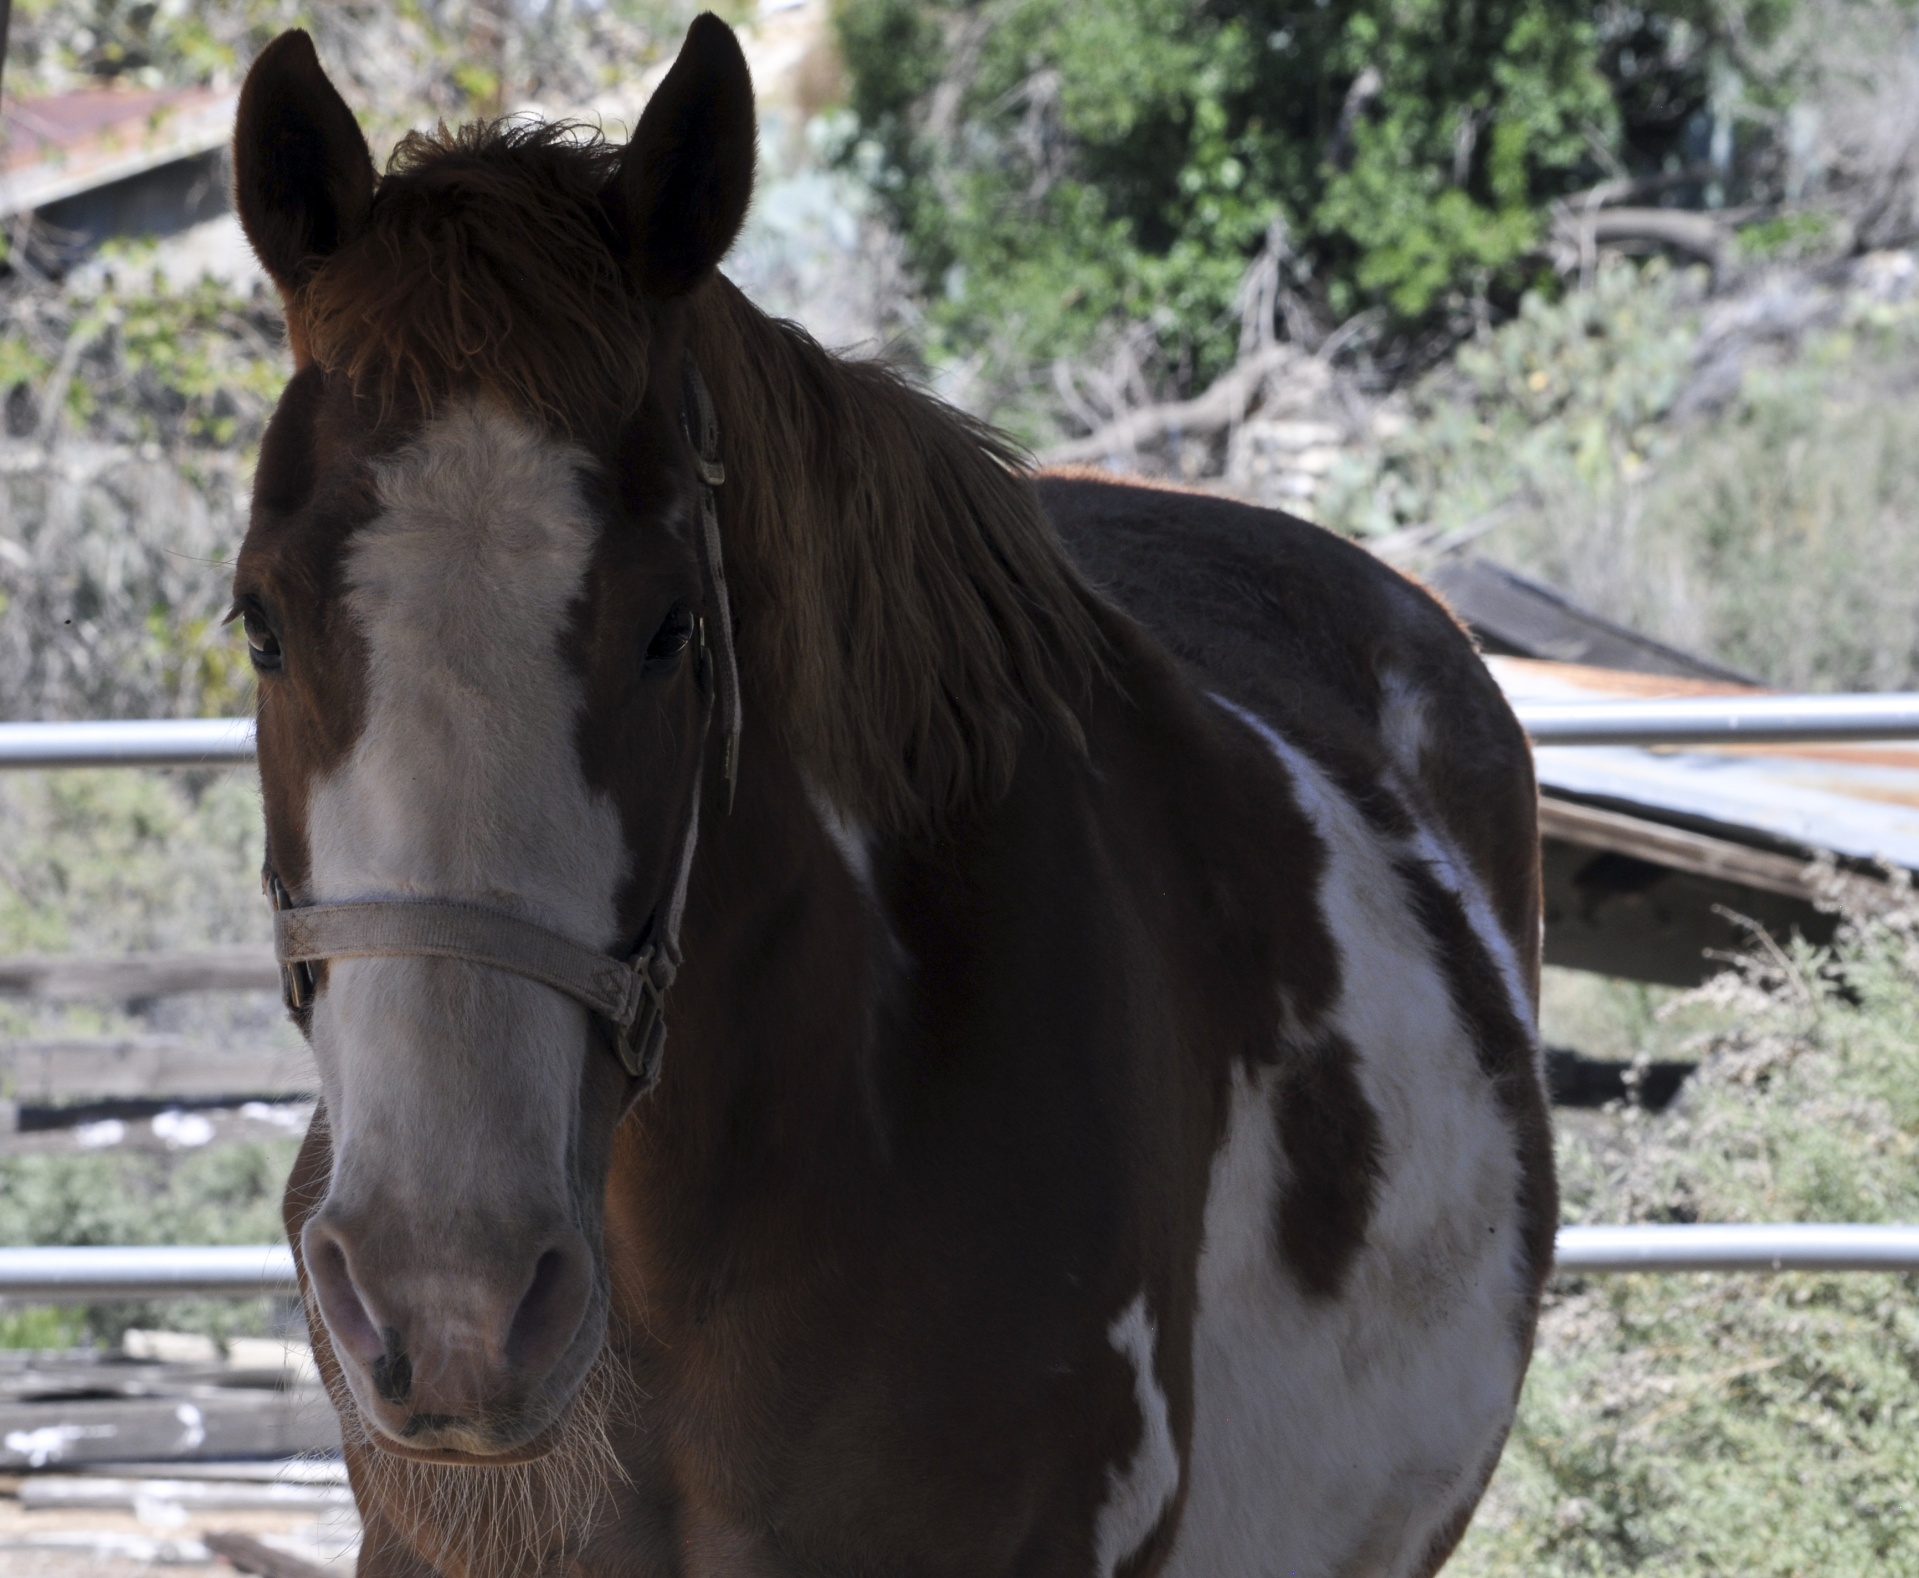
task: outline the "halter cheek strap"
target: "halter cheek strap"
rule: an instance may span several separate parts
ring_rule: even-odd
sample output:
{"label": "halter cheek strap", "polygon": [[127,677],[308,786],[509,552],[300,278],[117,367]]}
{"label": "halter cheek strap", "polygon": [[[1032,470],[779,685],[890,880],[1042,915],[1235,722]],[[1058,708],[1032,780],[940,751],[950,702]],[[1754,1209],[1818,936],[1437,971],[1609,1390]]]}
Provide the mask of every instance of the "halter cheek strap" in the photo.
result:
{"label": "halter cheek strap", "polygon": [[694,451],[699,482],[698,551],[710,605],[715,615],[717,652],[708,652],[705,620],[696,624],[696,666],[706,693],[699,757],[666,903],[649,920],[643,944],[627,958],[599,952],[547,927],[487,906],[436,900],[395,899],[299,906],[270,865],[262,876],[274,913],[275,942],[286,1006],[293,1013],[309,1007],[316,991],[311,965],[319,960],[384,957],[440,957],[496,968],[539,982],[572,998],[608,1024],[622,1067],[648,1091],[658,1080],[665,1037],[665,998],[681,963],[680,932],[698,837],[706,752],[716,710],[722,727],[722,772],[729,809],[736,783],[742,712],[732,618],[722,559],[715,490],[725,482],[717,417],[702,378],[688,360],[681,421]]}
{"label": "halter cheek strap", "polygon": [[699,546],[702,570],[712,602],[719,614],[717,680],[722,729],[722,767],[727,806],[730,811],[736,786],[739,744],[742,727],[742,707],[730,599],[726,579],[718,520],[716,492],[726,481],[717,415],[701,375],[689,357],[685,365],[682,423],[694,451],[699,479],[698,510],[700,521]]}

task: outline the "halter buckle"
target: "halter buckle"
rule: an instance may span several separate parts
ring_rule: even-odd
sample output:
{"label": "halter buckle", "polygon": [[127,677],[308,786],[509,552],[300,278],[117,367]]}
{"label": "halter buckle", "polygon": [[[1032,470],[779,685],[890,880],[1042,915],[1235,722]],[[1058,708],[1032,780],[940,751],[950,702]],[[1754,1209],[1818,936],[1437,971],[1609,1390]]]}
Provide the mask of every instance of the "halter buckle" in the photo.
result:
{"label": "halter buckle", "polygon": [[[280,968],[283,1003],[289,1013],[296,1014],[310,1007],[317,992],[312,966],[308,961],[281,961]],[[269,866],[262,872],[262,885],[275,912],[294,909],[291,895],[275,871]]]}
{"label": "halter buckle", "polygon": [[630,963],[633,990],[637,995],[636,1011],[630,1024],[616,1034],[615,1047],[624,1070],[649,1090],[658,1079],[666,1034],[665,995],[676,972],[654,944],[648,943],[636,953]]}

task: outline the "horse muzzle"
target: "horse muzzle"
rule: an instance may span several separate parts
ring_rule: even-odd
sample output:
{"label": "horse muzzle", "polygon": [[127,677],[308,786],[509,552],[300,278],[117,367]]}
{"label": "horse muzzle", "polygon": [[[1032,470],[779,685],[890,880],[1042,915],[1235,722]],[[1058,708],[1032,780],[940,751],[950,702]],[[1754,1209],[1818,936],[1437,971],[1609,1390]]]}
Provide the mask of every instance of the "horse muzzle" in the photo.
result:
{"label": "horse muzzle", "polygon": [[417,1255],[382,1254],[376,1238],[323,1207],[302,1231],[303,1256],[313,1292],[356,1407],[377,1444],[406,1456],[463,1462],[518,1460],[567,1407],[603,1342],[606,1308],[591,1250],[577,1230],[503,1235],[519,1242],[443,1265]]}

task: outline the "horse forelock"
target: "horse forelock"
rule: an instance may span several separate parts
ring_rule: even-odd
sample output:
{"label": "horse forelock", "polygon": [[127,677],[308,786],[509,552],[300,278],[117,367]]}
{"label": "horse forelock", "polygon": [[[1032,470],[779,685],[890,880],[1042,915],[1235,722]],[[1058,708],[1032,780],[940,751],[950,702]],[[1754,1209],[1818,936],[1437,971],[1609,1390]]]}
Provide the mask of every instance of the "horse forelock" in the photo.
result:
{"label": "horse forelock", "polygon": [[364,232],[324,264],[288,304],[293,339],[315,362],[342,373],[386,415],[398,408],[430,416],[457,394],[480,390],[565,437],[582,438],[631,413],[645,390],[649,324],[611,246],[601,197],[621,151],[586,126],[509,120],[410,133],[397,145],[377,188]]}

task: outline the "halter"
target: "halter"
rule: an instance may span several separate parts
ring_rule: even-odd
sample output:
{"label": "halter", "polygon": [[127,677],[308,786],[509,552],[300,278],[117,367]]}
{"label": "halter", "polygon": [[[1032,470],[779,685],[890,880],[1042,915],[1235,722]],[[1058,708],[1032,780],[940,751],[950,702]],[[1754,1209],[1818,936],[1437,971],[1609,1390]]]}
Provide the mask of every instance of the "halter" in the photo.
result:
{"label": "halter", "polygon": [[488,906],[449,901],[399,899],[298,906],[270,864],[262,881],[274,909],[275,951],[281,967],[283,999],[290,1013],[308,1008],[315,996],[312,962],[326,959],[427,956],[455,959],[515,973],[561,991],[607,1023],[621,1064],[646,1093],[658,1080],[666,1031],[665,998],[681,964],[680,931],[699,827],[706,749],[717,709],[721,721],[724,800],[730,810],[736,786],[742,712],[731,607],[725,577],[715,492],[725,481],[717,416],[702,377],[687,361],[680,421],[695,455],[698,482],[698,552],[708,600],[717,613],[717,653],[708,650],[705,620],[696,621],[696,670],[705,694],[699,755],[666,905],[650,916],[636,951],[624,958],[594,950],[556,931]]}

